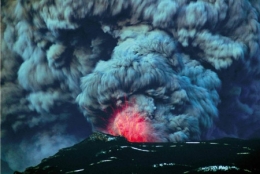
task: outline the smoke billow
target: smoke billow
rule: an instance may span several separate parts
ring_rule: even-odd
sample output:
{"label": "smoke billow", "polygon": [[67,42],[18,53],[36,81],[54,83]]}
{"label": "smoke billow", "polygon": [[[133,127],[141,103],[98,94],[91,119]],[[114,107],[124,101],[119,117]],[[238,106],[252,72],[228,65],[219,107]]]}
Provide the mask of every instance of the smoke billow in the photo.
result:
{"label": "smoke billow", "polygon": [[31,165],[37,164],[41,159],[54,153],[61,148],[78,142],[90,134],[91,130],[124,136],[130,141],[144,141],[179,142],[226,137],[249,138],[260,137],[260,6],[258,0],[149,0],[142,1],[130,0],[81,0],[77,1],[68,0],[42,1],[2,1],[1,46],[1,121],[2,160],[6,161],[13,170],[22,170]]}

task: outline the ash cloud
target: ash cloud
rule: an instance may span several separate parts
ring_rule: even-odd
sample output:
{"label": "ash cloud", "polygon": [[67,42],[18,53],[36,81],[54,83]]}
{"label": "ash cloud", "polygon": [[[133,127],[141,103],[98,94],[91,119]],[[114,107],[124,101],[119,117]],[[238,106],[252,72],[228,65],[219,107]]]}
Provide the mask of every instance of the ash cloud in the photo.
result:
{"label": "ash cloud", "polygon": [[61,0],[51,1],[3,1],[1,15],[1,120],[2,160],[6,161],[13,170],[23,170],[27,167],[39,163],[41,159],[50,155],[62,148],[78,142],[90,134],[91,130],[107,132],[107,124],[116,109],[128,104],[130,110],[138,109],[153,128],[152,134],[160,141],[178,142],[226,137],[234,137],[246,139],[260,137],[260,23],[259,0],[199,0],[195,1],[179,0],[147,0],[143,1],[129,0],[110,0],[96,1],[92,0],[66,1]]}

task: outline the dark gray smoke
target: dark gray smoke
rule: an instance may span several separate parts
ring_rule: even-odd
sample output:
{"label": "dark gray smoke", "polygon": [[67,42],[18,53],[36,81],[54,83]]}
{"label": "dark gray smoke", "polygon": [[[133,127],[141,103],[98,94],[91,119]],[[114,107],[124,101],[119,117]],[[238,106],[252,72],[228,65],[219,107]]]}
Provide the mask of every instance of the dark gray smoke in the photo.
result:
{"label": "dark gray smoke", "polygon": [[249,138],[260,137],[260,6],[259,0],[113,0],[48,0],[34,1],[21,0],[17,1],[3,1],[1,6],[1,122],[2,160],[6,161],[13,170],[22,170],[31,165],[36,165],[43,158],[55,153],[61,148],[78,142],[90,134],[91,130],[100,131],[117,135],[125,135],[120,131],[126,127],[116,127],[115,115],[129,115],[130,120],[138,112],[141,118],[140,124],[150,125],[148,131],[137,128],[141,135],[150,137],[146,140],[179,142],[226,137]]}

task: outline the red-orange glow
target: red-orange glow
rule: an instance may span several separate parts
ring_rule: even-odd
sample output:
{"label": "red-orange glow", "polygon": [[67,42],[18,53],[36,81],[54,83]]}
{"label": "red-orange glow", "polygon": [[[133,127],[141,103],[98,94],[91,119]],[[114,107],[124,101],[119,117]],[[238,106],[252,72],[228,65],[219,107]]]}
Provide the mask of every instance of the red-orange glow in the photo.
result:
{"label": "red-orange glow", "polygon": [[111,135],[118,136],[118,135],[123,136],[130,142],[154,142],[157,140],[156,139],[153,135],[153,131],[152,127],[148,121],[146,121],[144,116],[140,115],[136,109],[133,109],[129,112],[126,111],[128,106],[125,106],[124,108],[115,112],[113,117],[111,119],[109,124],[107,128],[108,131]]}

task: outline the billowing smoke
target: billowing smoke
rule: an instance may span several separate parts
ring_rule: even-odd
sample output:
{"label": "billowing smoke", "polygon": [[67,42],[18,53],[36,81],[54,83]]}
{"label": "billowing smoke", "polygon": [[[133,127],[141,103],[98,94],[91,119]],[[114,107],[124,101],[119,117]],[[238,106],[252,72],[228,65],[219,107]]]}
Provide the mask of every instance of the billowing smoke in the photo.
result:
{"label": "billowing smoke", "polygon": [[260,4],[258,0],[117,0],[46,0],[36,1],[19,0],[19,1],[2,1],[1,46],[1,119],[2,160],[6,161],[13,170],[22,170],[31,165],[36,165],[43,158],[53,154],[63,147],[73,145],[89,135],[91,130],[124,136],[130,141],[167,141],[176,142],[211,139],[224,137],[251,138],[260,137]]}

